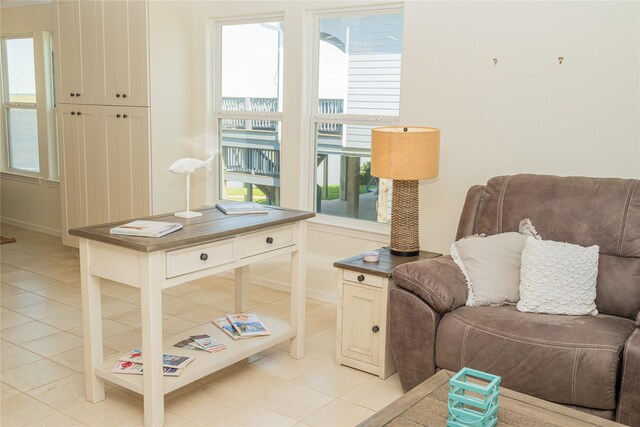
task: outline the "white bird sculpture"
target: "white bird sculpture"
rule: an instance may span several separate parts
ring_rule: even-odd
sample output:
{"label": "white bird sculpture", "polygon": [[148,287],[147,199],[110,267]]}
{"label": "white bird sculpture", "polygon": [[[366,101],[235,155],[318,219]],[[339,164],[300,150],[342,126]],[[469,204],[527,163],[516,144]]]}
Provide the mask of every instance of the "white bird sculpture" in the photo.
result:
{"label": "white bird sculpture", "polygon": [[192,218],[202,216],[202,213],[190,211],[190,175],[199,169],[204,168],[211,172],[211,165],[214,158],[213,155],[206,160],[200,160],[192,158],[185,158],[175,161],[169,168],[170,171],[176,174],[187,175],[186,182],[186,203],[187,207],[186,211],[175,213],[175,216],[185,218]]}

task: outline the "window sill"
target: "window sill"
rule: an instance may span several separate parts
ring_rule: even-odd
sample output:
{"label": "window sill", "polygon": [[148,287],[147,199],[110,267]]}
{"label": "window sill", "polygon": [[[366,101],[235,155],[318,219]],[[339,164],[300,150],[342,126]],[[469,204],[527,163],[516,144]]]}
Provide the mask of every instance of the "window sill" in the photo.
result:
{"label": "window sill", "polygon": [[15,181],[22,182],[39,185],[42,184],[43,179],[37,176],[30,175],[9,171],[2,171],[0,174],[0,178]]}
{"label": "window sill", "polygon": [[315,231],[342,236],[350,237],[377,242],[389,242],[390,228],[389,224],[374,223],[367,221],[317,214],[317,216],[309,220],[309,231]]}
{"label": "window sill", "polygon": [[60,187],[60,182],[59,180],[49,179],[45,179],[45,181],[48,187],[52,188],[56,188],[59,189]]}

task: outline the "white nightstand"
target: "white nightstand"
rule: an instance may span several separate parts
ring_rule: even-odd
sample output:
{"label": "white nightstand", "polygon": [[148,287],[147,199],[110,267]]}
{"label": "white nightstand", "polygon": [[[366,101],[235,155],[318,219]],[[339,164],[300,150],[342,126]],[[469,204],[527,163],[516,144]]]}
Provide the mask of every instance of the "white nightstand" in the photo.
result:
{"label": "white nightstand", "polygon": [[362,254],[333,263],[338,272],[338,296],[336,338],[336,361],[341,364],[374,374],[384,379],[396,372],[389,344],[389,314],[388,299],[389,291],[393,286],[392,269],[398,265],[405,263],[438,257],[442,254],[423,251],[417,257],[401,257],[390,255],[389,248],[377,249],[380,255],[379,262],[372,263],[363,261]]}

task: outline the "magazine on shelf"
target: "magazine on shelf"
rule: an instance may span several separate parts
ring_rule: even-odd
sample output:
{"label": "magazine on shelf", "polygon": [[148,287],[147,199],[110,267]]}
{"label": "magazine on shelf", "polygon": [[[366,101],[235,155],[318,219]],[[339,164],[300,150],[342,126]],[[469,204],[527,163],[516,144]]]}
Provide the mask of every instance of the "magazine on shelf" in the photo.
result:
{"label": "magazine on shelf", "polygon": [[[126,374],[143,375],[143,364],[127,361],[118,360],[116,366],[110,371],[114,373]],[[168,376],[178,376],[182,374],[182,369],[173,368],[167,367],[163,367],[163,375]]]}
{"label": "magazine on shelf", "polygon": [[248,338],[240,335],[231,324],[228,318],[225,316],[212,321],[212,323],[233,339],[236,340],[244,338]]}
{"label": "magazine on shelf", "polygon": [[191,350],[207,351],[207,350],[199,345],[194,341],[190,338],[189,338],[182,340],[175,344],[173,345],[176,347],[181,348],[185,348]]}
{"label": "magazine on shelf", "polygon": [[[182,369],[194,360],[193,357],[177,355],[169,354],[163,354],[163,366],[173,368]],[[119,361],[127,361],[135,363],[143,364],[142,350],[138,349],[134,349],[124,356],[120,357]]]}
{"label": "magazine on shelf", "polygon": [[270,331],[266,327],[255,314],[247,312],[248,313],[236,313],[227,315],[227,318],[237,332],[243,337],[247,337],[269,335]]}
{"label": "magazine on shelf", "polygon": [[182,224],[177,223],[154,221],[150,221],[136,220],[120,226],[110,229],[110,234],[119,235],[125,235],[143,237],[161,237],[184,228]]}
{"label": "magazine on shelf", "polygon": [[218,201],[215,206],[224,213],[228,215],[243,214],[258,214],[256,213],[264,214],[268,213],[268,209],[262,205],[258,203],[254,202],[246,202],[224,201]]}
{"label": "magazine on shelf", "polygon": [[207,351],[210,352],[214,352],[222,350],[226,348],[226,345],[208,335],[197,335],[189,337],[196,343]]}

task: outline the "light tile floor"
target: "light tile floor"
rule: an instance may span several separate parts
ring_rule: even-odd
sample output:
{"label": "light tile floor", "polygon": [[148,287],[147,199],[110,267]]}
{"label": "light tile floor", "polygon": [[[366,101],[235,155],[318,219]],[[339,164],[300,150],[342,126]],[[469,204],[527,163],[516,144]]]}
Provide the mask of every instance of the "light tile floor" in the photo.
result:
{"label": "light tile floor", "polygon": [[[95,404],[86,401],[84,394],[81,303],[77,251],[62,245],[61,239],[3,224],[1,234],[15,237],[17,242],[0,246],[1,271],[0,310],[1,397],[0,426],[141,426],[143,422],[143,405],[141,396],[115,386],[107,385],[106,400]],[[335,305],[307,299],[307,356],[299,360],[290,359],[285,343],[165,396],[165,426],[349,426],[357,424],[399,397],[402,393],[397,374],[383,381],[373,375],[335,364]],[[228,312],[233,306],[233,282],[221,277],[211,277],[172,288],[163,293],[165,335],[175,334]],[[105,356],[141,345],[139,297],[133,288],[108,281],[102,285],[103,301]],[[263,314],[288,319],[288,293],[251,285],[251,309]]]}

